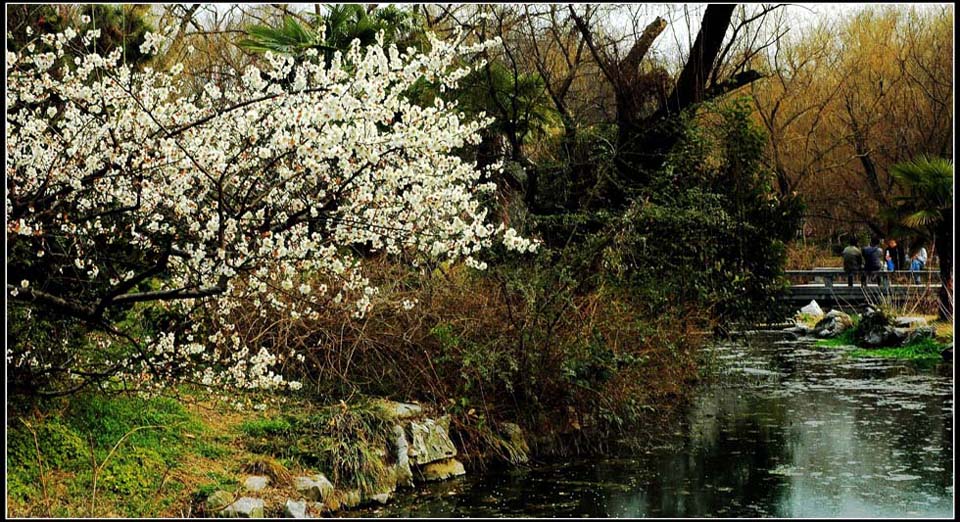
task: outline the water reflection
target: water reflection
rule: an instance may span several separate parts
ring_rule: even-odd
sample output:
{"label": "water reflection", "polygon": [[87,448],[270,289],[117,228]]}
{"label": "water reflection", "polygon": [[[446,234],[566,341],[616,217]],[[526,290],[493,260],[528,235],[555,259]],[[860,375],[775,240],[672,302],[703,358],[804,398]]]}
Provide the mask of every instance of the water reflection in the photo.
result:
{"label": "water reflection", "polygon": [[389,505],[376,510],[362,510],[345,515],[379,516],[480,517],[514,516],[569,517],[587,516],[640,517],[756,516],[795,517],[953,517],[952,460],[952,365],[922,366],[894,361],[849,359],[838,349],[817,347],[801,342],[785,342],[774,336],[753,336],[714,348],[726,371],[720,383],[702,388],[671,446],[630,458],[576,460],[459,479],[398,497]]}

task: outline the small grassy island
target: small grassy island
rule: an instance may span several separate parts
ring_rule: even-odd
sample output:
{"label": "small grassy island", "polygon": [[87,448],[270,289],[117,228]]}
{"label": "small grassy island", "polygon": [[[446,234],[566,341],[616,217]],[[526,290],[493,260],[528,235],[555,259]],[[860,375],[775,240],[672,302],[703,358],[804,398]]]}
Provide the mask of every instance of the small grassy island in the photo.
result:
{"label": "small grassy island", "polygon": [[[861,358],[886,358],[912,360],[939,360],[943,358],[943,352],[953,345],[953,325],[945,321],[939,321],[937,315],[917,316],[913,322],[914,328],[904,328],[898,346],[865,346],[863,341],[866,336],[861,325],[861,315],[853,314],[849,315],[851,326],[830,337],[816,340],[816,346],[856,348],[847,352],[849,356]],[[814,330],[822,317],[799,313],[796,318],[797,323]],[[879,311],[888,317],[895,314],[890,311]],[[885,323],[890,324],[894,322],[888,318]],[[917,331],[918,327],[925,330]]]}

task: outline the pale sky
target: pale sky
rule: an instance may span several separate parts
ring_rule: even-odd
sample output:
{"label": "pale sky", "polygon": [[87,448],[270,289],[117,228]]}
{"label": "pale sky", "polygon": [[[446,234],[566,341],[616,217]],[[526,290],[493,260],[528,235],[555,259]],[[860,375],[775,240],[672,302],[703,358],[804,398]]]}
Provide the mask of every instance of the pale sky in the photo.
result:
{"label": "pale sky", "polygon": [[[678,53],[684,55],[689,48],[699,28],[699,21],[706,3],[661,3],[657,4],[619,4],[617,13],[607,19],[611,29],[624,31],[628,34],[634,30],[629,12],[639,10],[641,14],[636,21],[638,32],[658,15],[667,19],[668,27],[653,45],[652,51],[672,61],[678,59]],[[793,32],[803,29],[823,15],[835,19],[847,16],[868,6],[887,5],[896,5],[906,8],[917,6],[921,8],[938,8],[949,5],[952,10],[952,3],[930,4],[886,2],[888,3],[803,3],[791,4],[781,8],[784,24]],[[301,4],[287,4],[290,9],[298,11],[305,10],[313,11],[315,3],[303,3]],[[234,4],[216,4],[219,12]],[[407,6],[412,4],[379,3],[380,6],[392,5]],[[760,7],[761,3],[751,2],[742,5]],[[247,3],[239,5],[262,5],[265,3]]]}

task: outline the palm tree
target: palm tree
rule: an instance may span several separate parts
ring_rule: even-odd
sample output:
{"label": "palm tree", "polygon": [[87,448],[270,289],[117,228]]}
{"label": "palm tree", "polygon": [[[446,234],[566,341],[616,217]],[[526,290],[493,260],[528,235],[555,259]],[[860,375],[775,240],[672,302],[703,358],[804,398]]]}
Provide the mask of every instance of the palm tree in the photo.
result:
{"label": "palm tree", "polygon": [[281,27],[273,27],[265,25],[254,25],[247,28],[248,37],[240,41],[238,45],[247,49],[258,52],[264,52],[268,51],[295,56],[299,56],[310,48],[329,50],[337,50],[324,44],[325,43],[316,32],[302,24],[291,16],[285,16]]}
{"label": "palm tree", "polygon": [[952,231],[953,221],[953,167],[951,161],[941,158],[932,158],[922,155],[914,159],[891,166],[890,173],[905,191],[905,194],[894,199],[893,205],[886,213],[902,225],[933,241],[940,263],[939,270],[941,279],[940,302],[940,312],[942,318],[952,317],[953,307],[952,255],[953,251]]}
{"label": "palm tree", "polygon": [[322,50],[326,60],[330,59],[336,50],[346,50],[354,40],[359,40],[362,47],[372,44],[380,31],[384,31],[384,38],[387,43],[398,43],[401,48],[419,44],[415,21],[412,14],[392,6],[367,11],[359,4],[339,4],[328,7],[325,14],[310,14],[313,18],[312,24],[305,24],[290,16],[284,18],[281,26],[254,25],[247,28],[248,37],[237,44],[247,49],[258,52],[270,51],[299,57],[310,48]]}

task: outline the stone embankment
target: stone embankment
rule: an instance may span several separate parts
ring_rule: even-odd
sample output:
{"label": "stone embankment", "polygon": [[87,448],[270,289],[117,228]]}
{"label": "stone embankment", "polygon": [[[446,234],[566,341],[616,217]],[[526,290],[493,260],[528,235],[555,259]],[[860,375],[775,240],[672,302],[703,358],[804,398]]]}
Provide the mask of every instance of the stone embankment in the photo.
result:
{"label": "stone embankment", "polygon": [[[393,422],[392,435],[386,447],[373,449],[380,452],[389,464],[388,474],[367,492],[356,488],[339,488],[322,472],[292,477],[291,484],[272,484],[269,476],[249,475],[242,482],[241,493],[217,490],[207,498],[203,511],[210,516],[241,518],[259,518],[273,514],[290,518],[311,518],[339,510],[387,503],[399,488],[416,488],[418,484],[449,479],[464,475],[466,471],[464,465],[456,458],[458,451],[449,435],[449,416],[430,417],[419,404],[382,401],[381,406],[385,418]],[[505,436],[515,441],[517,447],[527,448],[520,427],[507,423]]]}

